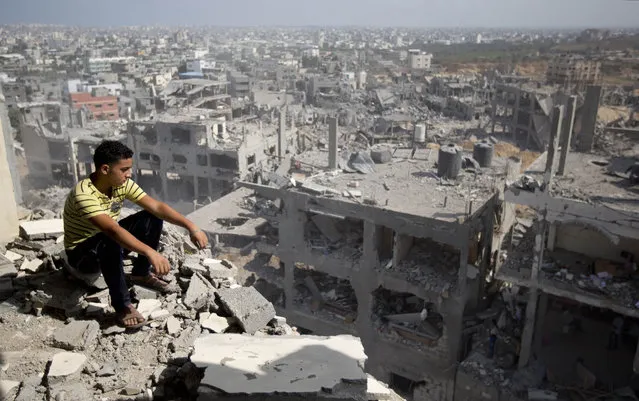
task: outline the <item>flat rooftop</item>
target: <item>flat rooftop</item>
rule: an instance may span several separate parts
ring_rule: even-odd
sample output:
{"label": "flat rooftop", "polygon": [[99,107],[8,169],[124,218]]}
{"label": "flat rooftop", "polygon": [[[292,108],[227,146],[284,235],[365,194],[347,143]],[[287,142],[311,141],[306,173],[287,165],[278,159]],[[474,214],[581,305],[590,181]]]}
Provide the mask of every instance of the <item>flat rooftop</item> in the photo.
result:
{"label": "flat rooftop", "polygon": [[[245,188],[238,188],[232,192],[186,216],[194,222],[204,231],[211,234],[254,238],[259,236],[261,232],[260,228],[266,225],[270,219],[272,224],[276,224],[275,215],[278,209],[273,202],[268,200],[257,198],[252,190]],[[270,214],[272,218],[268,219]]]}
{"label": "flat rooftop", "polygon": [[[295,160],[302,162],[302,170],[306,170],[307,177],[304,181],[330,188],[336,192],[332,196],[337,197],[346,202],[357,203],[365,203],[369,200],[374,200],[379,208],[452,222],[466,218],[472,201],[472,213],[484,205],[495,193],[505,178],[506,159],[495,157],[490,168],[482,168],[475,172],[470,169],[462,169],[456,180],[440,179],[437,174],[438,149],[418,149],[413,159],[409,159],[413,149],[397,149],[394,153],[392,161],[386,164],[374,164],[375,171],[368,174],[326,171],[328,167],[328,152],[316,150],[295,156]],[[472,152],[464,151],[463,156],[472,156]],[[294,174],[294,178],[299,179],[304,177]],[[349,195],[349,191],[358,195],[362,197]],[[308,167],[312,167],[313,172],[308,172]],[[325,170],[318,173],[318,169]],[[300,191],[304,189],[293,189]]]}
{"label": "flat rooftop", "polygon": [[[631,185],[627,169],[639,162],[639,158],[634,157],[606,157],[594,154],[577,152],[568,154],[566,169],[564,176],[555,176],[551,185],[549,192],[552,196],[582,201],[597,206],[604,206],[614,209],[631,212],[639,213],[639,186]],[[525,174],[543,182],[545,163],[534,163]]]}

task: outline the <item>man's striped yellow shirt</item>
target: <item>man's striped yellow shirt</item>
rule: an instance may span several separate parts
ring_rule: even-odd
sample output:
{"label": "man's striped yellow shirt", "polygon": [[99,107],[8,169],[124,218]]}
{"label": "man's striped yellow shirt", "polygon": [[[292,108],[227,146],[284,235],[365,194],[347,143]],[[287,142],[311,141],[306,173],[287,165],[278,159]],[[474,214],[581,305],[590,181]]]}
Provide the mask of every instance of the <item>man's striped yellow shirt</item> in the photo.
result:
{"label": "man's striped yellow shirt", "polygon": [[71,191],[66,200],[63,214],[64,230],[64,243],[66,249],[72,249],[87,239],[100,232],[98,228],[90,222],[89,218],[102,214],[107,214],[117,222],[125,199],[135,203],[142,199],[146,194],[135,182],[129,179],[123,185],[113,188],[111,198],[98,190],[93,184],[89,177],[80,181]]}

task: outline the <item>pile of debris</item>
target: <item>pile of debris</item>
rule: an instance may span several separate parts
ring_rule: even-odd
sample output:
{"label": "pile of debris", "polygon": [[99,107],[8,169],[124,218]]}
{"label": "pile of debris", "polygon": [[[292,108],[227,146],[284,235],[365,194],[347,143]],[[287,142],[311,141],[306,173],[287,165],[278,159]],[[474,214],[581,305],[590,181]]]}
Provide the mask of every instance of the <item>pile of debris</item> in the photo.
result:
{"label": "pile of debris", "polygon": [[[401,399],[394,392],[364,373],[363,364],[366,357],[359,339],[348,336],[328,337],[300,336],[295,328],[288,325],[285,318],[277,316],[273,305],[253,287],[243,287],[236,280],[239,268],[228,261],[214,258],[210,250],[199,251],[179,229],[166,224],[161,239],[161,251],[178,269],[165,277],[178,292],[166,295],[134,285],[130,288],[134,305],[151,323],[137,331],[127,332],[115,322],[108,292],[103,281],[92,282],[93,288],[69,278],[63,267],[65,263],[61,220],[52,218],[59,214],[36,211],[30,214],[32,220],[21,222],[19,237],[2,249],[0,268],[0,337],[7,339],[0,347],[0,399],[13,401],[113,399],[160,400],[216,399],[241,395],[243,399],[259,398],[271,394],[301,394],[315,398],[340,396],[346,399]],[[125,260],[125,270],[130,270],[133,254]]]}

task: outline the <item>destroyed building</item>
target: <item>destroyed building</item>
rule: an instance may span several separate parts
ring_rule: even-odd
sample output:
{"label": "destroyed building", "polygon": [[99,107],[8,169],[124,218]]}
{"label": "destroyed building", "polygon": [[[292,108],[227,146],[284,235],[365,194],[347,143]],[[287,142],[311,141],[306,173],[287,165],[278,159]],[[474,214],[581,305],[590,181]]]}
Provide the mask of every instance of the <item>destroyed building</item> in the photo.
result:
{"label": "destroyed building", "polygon": [[217,81],[202,79],[186,79],[182,80],[171,80],[162,91],[158,94],[159,98],[157,106],[159,110],[165,110],[170,108],[185,107],[201,108],[210,110],[209,113],[214,113],[219,116],[227,116],[230,120],[231,116],[231,96],[227,93],[228,81]]}
{"label": "destroyed building", "polygon": [[536,148],[542,150],[547,148],[551,127],[551,113],[554,105],[566,102],[568,97],[548,87],[536,87],[526,84],[512,84],[496,83],[494,96],[492,100],[491,129],[492,134],[499,133],[508,136],[517,143],[527,148]]}
{"label": "destroyed building", "polygon": [[242,182],[242,188],[188,216],[218,241],[218,245],[242,247],[242,255],[253,255],[254,259],[243,266],[258,277],[256,285],[275,306],[276,311],[302,330],[321,335],[349,333],[360,337],[368,356],[367,371],[387,382],[396,390],[415,400],[451,400],[455,391],[456,366],[467,349],[461,345],[468,341],[467,319],[484,309],[483,295],[487,281],[493,276],[491,265],[493,249],[497,249],[514,217],[513,210],[500,207],[504,196],[498,191],[508,174],[514,180],[519,174],[520,162],[495,157],[475,165],[464,163],[465,168],[447,170],[447,156],[470,161],[456,145],[442,143],[440,150],[420,149],[398,148],[393,153],[383,145],[368,150],[352,151],[343,143],[342,154],[337,151],[337,123],[329,118],[329,152],[310,151],[294,156],[288,178],[275,178],[267,185]]}
{"label": "destroyed building", "polygon": [[15,106],[20,112],[20,125],[19,130],[24,148],[30,182],[37,187],[55,184],[69,185],[93,171],[93,151],[103,139],[126,140],[126,135],[120,133],[118,126],[108,122],[88,122],[86,109],[80,109],[76,110],[64,104],[57,102],[46,102],[22,103]]}
{"label": "destroyed building", "polygon": [[202,204],[216,199],[232,190],[234,182],[247,179],[253,181],[264,171],[270,170],[271,166],[279,165],[278,155],[285,155],[292,150],[292,138],[286,138],[286,132],[279,136],[280,128],[261,122],[236,122],[228,121],[216,111],[202,108],[189,111],[183,110],[158,114],[152,121],[136,121],[129,123],[128,130],[129,145],[136,155],[137,180],[147,186],[164,200],[173,202],[188,201],[192,211],[193,201]]}
{"label": "destroyed building", "polygon": [[[487,355],[485,341],[463,363],[457,380],[469,383],[467,387],[478,387],[495,399],[508,399],[517,393],[528,391],[529,398],[542,393],[549,399],[571,399],[585,392],[596,398],[610,396],[601,388],[614,389],[610,395],[619,397],[632,392],[628,386],[634,386],[633,374],[639,370],[637,339],[639,293],[634,282],[639,237],[635,191],[636,179],[636,137],[619,138],[627,145],[623,152],[606,157],[594,151],[595,118],[591,118],[577,132],[579,139],[574,152],[570,147],[575,114],[563,105],[554,107],[550,144],[547,152],[527,169],[520,179],[508,183],[504,201],[530,213],[514,224],[499,253],[497,278],[506,284],[500,292],[504,310],[493,315],[499,332],[491,355]],[[599,96],[586,96],[586,108],[596,116]],[[588,94],[600,92],[600,88],[588,87]]]}
{"label": "destroyed building", "polygon": [[601,80],[601,62],[580,55],[572,54],[562,54],[552,58],[548,64],[546,75],[546,80],[548,84],[556,84],[566,89],[579,91],[584,90],[586,86],[590,85],[599,84]]}

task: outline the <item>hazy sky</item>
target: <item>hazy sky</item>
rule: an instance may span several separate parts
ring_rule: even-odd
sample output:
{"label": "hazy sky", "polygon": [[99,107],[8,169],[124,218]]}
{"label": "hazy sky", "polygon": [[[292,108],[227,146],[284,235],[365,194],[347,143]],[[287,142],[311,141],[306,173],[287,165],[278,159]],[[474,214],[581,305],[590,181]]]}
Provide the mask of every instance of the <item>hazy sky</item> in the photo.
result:
{"label": "hazy sky", "polygon": [[237,26],[258,25],[367,25],[390,26],[448,27],[639,27],[639,1],[625,0],[100,0],[0,0],[0,23],[40,23],[91,26],[128,25],[229,25]]}

